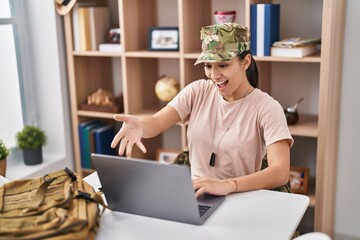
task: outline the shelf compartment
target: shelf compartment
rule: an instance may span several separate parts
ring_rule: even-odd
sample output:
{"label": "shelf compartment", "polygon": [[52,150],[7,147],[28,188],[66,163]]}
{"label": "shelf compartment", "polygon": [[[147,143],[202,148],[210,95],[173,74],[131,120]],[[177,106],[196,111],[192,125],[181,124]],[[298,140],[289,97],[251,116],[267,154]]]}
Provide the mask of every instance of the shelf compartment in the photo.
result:
{"label": "shelf compartment", "polygon": [[294,125],[289,125],[289,127],[290,131],[293,136],[314,137],[316,138],[318,135],[318,117],[313,115],[304,114],[300,114],[298,123]]}
{"label": "shelf compartment", "polygon": [[128,74],[128,78],[125,84],[124,98],[125,100],[131,98],[131,101],[125,101],[125,112],[128,114],[140,114],[160,110],[165,104],[158,99],[155,93],[155,85],[161,75],[165,75],[172,76],[179,80],[179,66],[180,64],[178,59],[141,58],[137,58],[126,58],[126,71],[132,74]]}
{"label": "shelf compartment", "polygon": [[[148,32],[150,27],[172,26],[173,27],[179,26],[178,18],[178,12],[176,7],[173,7],[178,5],[176,0],[169,0],[165,1],[155,0],[124,0],[122,5],[123,11],[122,22],[126,22],[128,24],[122,24],[121,28],[123,29],[124,37],[122,38],[126,47],[126,51],[130,52],[133,51],[140,51],[143,49],[147,49],[148,45],[149,36]],[[163,15],[166,10],[166,17],[171,19],[166,19]]]}
{"label": "shelf compartment", "polygon": [[112,58],[92,57],[88,58],[78,57],[74,57],[75,68],[75,77],[77,105],[80,109],[80,105],[85,102],[88,96],[96,91],[100,88],[111,91],[113,88],[112,63]]}

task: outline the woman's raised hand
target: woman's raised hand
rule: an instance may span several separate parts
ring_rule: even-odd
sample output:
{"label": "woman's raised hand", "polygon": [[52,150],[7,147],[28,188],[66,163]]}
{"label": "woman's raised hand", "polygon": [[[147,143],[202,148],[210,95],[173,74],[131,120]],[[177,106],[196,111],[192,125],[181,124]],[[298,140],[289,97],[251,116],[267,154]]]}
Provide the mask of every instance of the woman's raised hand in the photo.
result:
{"label": "woman's raised hand", "polygon": [[140,119],[130,115],[116,114],[115,113],[114,118],[117,121],[121,121],[124,123],[119,131],[115,136],[111,144],[111,148],[115,148],[118,144],[120,142],[118,154],[123,156],[125,148],[126,150],[126,156],[129,157],[131,156],[132,148],[135,143],[142,151],[142,152],[146,153],[146,149],[144,145],[142,144],[141,139],[143,137],[143,133],[144,131],[140,123]]}

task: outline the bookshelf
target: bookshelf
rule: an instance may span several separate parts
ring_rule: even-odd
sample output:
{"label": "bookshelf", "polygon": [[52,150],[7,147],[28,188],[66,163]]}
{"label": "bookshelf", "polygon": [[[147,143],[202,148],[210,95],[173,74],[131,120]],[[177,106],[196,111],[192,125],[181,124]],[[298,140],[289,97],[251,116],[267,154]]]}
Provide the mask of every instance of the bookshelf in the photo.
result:
{"label": "bookshelf", "polygon": [[[140,116],[151,115],[161,108],[153,90],[158,77],[165,73],[178,78],[181,89],[194,80],[204,78],[203,67],[193,65],[201,50],[199,35],[201,27],[213,23],[213,11],[217,10],[225,4],[232,10],[236,7],[237,13],[236,22],[250,26],[250,3],[270,3],[271,1],[237,0],[222,1],[216,0],[96,0],[96,5],[110,6],[111,24],[119,24],[121,31],[121,42],[124,52],[74,51],[71,13],[64,16],[64,23],[68,72],[68,80],[76,171],[80,174],[86,174],[94,170],[81,168],[79,146],[78,123],[93,118],[111,122],[113,114],[79,110],[79,106],[87,96],[101,87],[112,90],[115,95],[121,92],[124,98],[124,113]],[[307,6],[314,6],[318,11],[304,11],[312,17],[302,19],[304,25],[313,26],[307,21],[318,21],[313,24],[319,26],[318,34],[322,39],[321,52],[304,58],[256,57],[260,73],[259,88],[272,94],[280,92],[273,88],[277,69],[292,63],[291,68],[296,70],[297,66],[310,66],[318,73],[314,80],[317,84],[316,94],[317,98],[307,105],[316,104],[315,110],[303,113],[298,124],[290,127],[293,136],[314,139],[316,152],[313,157],[315,161],[310,189],[311,206],[314,210],[314,220],[313,231],[321,231],[333,235],[334,203],[337,149],[338,124],[340,88],[338,66],[342,55],[338,44],[342,40],[335,28],[341,29],[344,5],[343,1],[329,0],[317,0],[315,1],[305,1]],[[153,26],[175,26],[179,28],[180,50],[176,52],[147,51],[148,28]],[[166,133],[153,139],[143,140],[149,152],[144,155],[138,150],[134,152],[134,157],[143,157],[154,160],[157,148],[182,148],[186,146],[186,126],[174,126],[170,132],[179,140],[169,147]],[[286,4],[284,0],[273,3]],[[291,19],[291,13],[284,16]],[[301,0],[293,1],[302,4]]]}

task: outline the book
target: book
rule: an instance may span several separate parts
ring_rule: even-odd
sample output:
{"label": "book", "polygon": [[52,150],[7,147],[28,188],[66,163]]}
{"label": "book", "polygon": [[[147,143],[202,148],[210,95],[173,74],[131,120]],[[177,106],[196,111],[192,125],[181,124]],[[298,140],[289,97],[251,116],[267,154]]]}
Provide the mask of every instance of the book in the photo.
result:
{"label": "book", "polygon": [[85,122],[79,123],[78,127],[79,131],[80,154],[81,160],[81,164],[82,168],[91,168],[91,162],[90,158],[91,148],[90,138],[91,130],[104,124],[100,121],[96,120],[90,120]]}
{"label": "book", "polygon": [[93,132],[94,136],[95,148],[95,152],[101,154],[115,155],[116,154],[115,149],[111,148],[111,143],[115,135],[115,130],[113,125],[106,125],[99,128],[96,128]]}
{"label": "book", "polygon": [[291,48],[303,46],[314,45],[322,43],[320,38],[307,38],[295,37],[291,37],[293,38],[289,38],[283,39],[279,41],[274,42],[273,45],[275,47],[282,47]]}
{"label": "book", "polygon": [[250,31],[251,37],[251,51],[253,55],[258,56],[270,56],[270,49],[273,43],[279,40],[280,18],[280,4],[252,4],[250,8],[250,21],[251,27]]}
{"label": "book", "polygon": [[90,129],[89,134],[89,148],[90,148],[89,152],[90,154],[92,153],[96,153],[96,148],[95,135],[95,131],[97,131],[99,129],[103,128],[104,126],[108,126],[104,123],[102,124],[100,124],[96,126],[95,127]]}
{"label": "book", "polygon": [[79,33],[79,45],[80,51],[84,51],[91,50],[91,45],[90,26],[89,7],[79,7],[78,9],[78,13]]}
{"label": "book", "polygon": [[121,44],[117,43],[104,43],[99,45],[99,51],[106,52],[121,52],[123,51],[122,46]]}
{"label": "book", "polygon": [[76,3],[73,8],[72,13],[72,23],[73,33],[74,45],[74,49],[75,51],[79,51],[80,49],[80,41],[79,34],[80,36],[79,29],[79,24],[78,13],[79,3]]}
{"label": "book", "polygon": [[318,50],[317,49],[316,45],[312,44],[314,45],[310,45],[295,47],[290,48],[286,47],[271,47],[271,56],[286,57],[294,57],[301,58],[312,54],[316,52]]}
{"label": "book", "polygon": [[98,123],[100,121],[93,119],[87,121],[79,123],[78,126],[79,139],[80,151],[80,155],[81,163],[82,167],[86,165],[86,161],[85,140],[86,142],[85,133],[86,135],[85,128],[88,126]]}
{"label": "book", "polygon": [[106,36],[110,27],[109,11],[108,7],[89,7],[89,18],[90,34],[90,38],[91,50],[95,51],[98,50],[99,44],[106,42]]}

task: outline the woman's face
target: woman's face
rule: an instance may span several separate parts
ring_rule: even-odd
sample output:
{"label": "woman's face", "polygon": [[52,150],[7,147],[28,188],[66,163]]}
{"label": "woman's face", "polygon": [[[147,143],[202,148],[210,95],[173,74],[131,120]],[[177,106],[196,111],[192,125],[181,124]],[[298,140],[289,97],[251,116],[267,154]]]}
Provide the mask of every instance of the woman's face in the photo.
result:
{"label": "woman's face", "polygon": [[238,57],[232,60],[228,61],[211,63],[207,62],[204,63],[204,67],[205,73],[208,78],[213,81],[223,98],[228,101],[234,101],[239,99],[245,96],[249,86],[249,83],[246,77],[246,70],[250,64],[249,61],[251,61],[250,55],[247,55],[244,60],[240,60]]}

